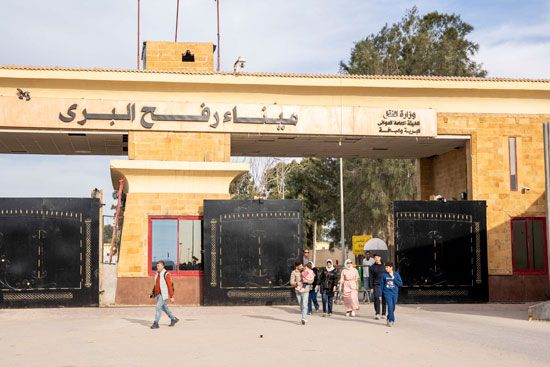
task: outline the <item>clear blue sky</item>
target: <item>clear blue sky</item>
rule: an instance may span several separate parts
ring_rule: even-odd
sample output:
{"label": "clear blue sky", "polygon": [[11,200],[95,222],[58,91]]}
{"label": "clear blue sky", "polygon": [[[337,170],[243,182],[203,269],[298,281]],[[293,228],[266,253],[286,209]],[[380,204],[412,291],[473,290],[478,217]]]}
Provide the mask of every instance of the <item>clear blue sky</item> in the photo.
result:
{"label": "clear blue sky", "polygon": [[[354,42],[376,32],[386,23],[392,23],[400,19],[408,8],[417,5],[422,13],[434,10],[459,14],[476,29],[470,38],[480,44],[479,59],[492,76],[550,78],[550,0],[477,0],[406,1],[392,0],[371,1],[367,0],[280,0],[276,1],[220,0],[222,35],[222,70],[230,70],[235,59],[240,55],[247,56],[246,71],[337,73],[339,61],[347,59]],[[0,4],[0,64],[47,65],[134,68],[136,56],[136,0],[33,0],[11,1],[2,0]],[[100,187],[110,194],[109,157],[51,157],[2,155],[0,159],[0,196],[88,196],[91,188]],[[179,41],[216,41],[215,0],[180,0]],[[142,40],[174,40],[175,0],[142,0]]]}

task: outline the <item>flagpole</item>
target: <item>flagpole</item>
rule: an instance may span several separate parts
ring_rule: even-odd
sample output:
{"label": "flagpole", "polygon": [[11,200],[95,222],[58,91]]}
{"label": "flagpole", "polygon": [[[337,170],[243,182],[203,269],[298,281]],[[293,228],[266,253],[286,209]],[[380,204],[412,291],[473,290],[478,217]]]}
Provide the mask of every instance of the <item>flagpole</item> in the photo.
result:
{"label": "flagpole", "polygon": [[217,72],[220,72],[220,18],[219,1],[221,0],[214,0],[216,1],[217,13]]}
{"label": "flagpole", "polygon": [[176,18],[175,31],[175,41],[173,42],[177,42],[178,31],[178,27],[179,9],[179,0],[177,0]]}

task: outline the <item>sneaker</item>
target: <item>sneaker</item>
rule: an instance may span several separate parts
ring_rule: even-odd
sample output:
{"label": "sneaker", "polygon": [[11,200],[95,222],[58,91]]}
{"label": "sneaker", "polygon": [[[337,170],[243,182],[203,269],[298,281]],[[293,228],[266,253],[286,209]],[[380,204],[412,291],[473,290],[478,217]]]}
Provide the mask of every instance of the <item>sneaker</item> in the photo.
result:
{"label": "sneaker", "polygon": [[169,325],[171,327],[175,325],[179,320],[177,317],[174,317],[174,319],[172,319]]}
{"label": "sneaker", "polygon": [[156,322],[154,322],[151,326],[150,328],[153,329],[157,329],[159,328],[159,324]]}
{"label": "sneaker", "polygon": [[302,319],[301,322],[302,325],[305,325],[306,324],[306,320]]}
{"label": "sneaker", "polygon": [[351,313],[351,317],[355,317],[356,315],[355,311],[352,311]]}
{"label": "sneaker", "polygon": [[316,308],[315,311],[317,313],[321,310],[318,308]]}
{"label": "sneaker", "polygon": [[350,316],[351,312],[346,312],[345,316],[348,317]]}
{"label": "sneaker", "polygon": [[332,313],[328,313],[327,316],[330,317],[332,316]]}
{"label": "sneaker", "polygon": [[386,315],[382,314],[381,317],[382,319],[386,319]]}
{"label": "sneaker", "polygon": [[375,315],[375,320],[380,320],[380,315],[378,314]]}
{"label": "sneaker", "polygon": [[394,326],[394,321],[390,321],[390,326]]}

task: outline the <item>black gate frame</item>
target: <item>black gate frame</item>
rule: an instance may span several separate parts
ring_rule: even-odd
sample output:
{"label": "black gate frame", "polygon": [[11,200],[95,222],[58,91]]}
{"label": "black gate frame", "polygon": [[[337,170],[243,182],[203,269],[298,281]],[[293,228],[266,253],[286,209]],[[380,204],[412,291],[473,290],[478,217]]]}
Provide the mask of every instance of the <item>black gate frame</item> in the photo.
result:
{"label": "black gate frame", "polygon": [[427,221],[436,222],[440,221],[447,222],[452,221],[469,223],[471,227],[471,234],[467,235],[472,245],[472,261],[473,271],[472,283],[466,286],[450,285],[405,285],[400,289],[399,298],[400,302],[407,303],[463,303],[488,302],[489,297],[488,284],[488,270],[486,220],[486,201],[445,201],[440,200],[436,201],[394,201],[395,250],[396,264],[400,264],[400,249],[403,245],[403,238],[400,234],[399,221]]}
{"label": "black gate frame", "polygon": [[[101,204],[99,199],[85,198],[0,198],[0,218],[16,219],[24,222],[26,218],[32,218],[33,223],[40,222],[39,228],[29,228],[29,233],[43,230],[46,221],[53,219],[60,225],[73,226],[80,231],[79,242],[73,244],[80,247],[80,279],[74,279],[79,282],[79,287],[39,286],[35,287],[30,283],[22,287],[8,287],[0,285],[0,308],[49,307],[99,306],[99,240],[100,212]],[[6,271],[5,267],[9,260],[4,258],[4,264],[0,263],[0,277]],[[0,262],[2,258],[2,245],[6,246],[8,244],[0,244]]]}
{"label": "black gate frame", "polygon": [[[254,287],[250,286],[244,287],[223,287],[220,279],[222,263],[221,256],[224,224],[234,221],[273,220],[291,220],[296,222],[296,242],[293,250],[295,257],[292,262],[300,259],[303,246],[303,223],[302,200],[204,200],[203,236],[204,262],[203,305],[258,305],[289,304],[295,302],[294,290],[289,285],[285,286]],[[288,268],[288,279],[294,267],[293,262]]]}

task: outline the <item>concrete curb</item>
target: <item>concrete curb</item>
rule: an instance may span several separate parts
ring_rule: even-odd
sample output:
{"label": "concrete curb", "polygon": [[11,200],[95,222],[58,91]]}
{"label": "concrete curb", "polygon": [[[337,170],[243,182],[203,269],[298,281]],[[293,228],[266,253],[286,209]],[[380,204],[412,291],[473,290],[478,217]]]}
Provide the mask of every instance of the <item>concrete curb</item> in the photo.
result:
{"label": "concrete curb", "polygon": [[534,320],[546,321],[550,321],[550,301],[546,301],[546,302],[539,303],[529,307],[528,310],[528,319],[529,321]]}

